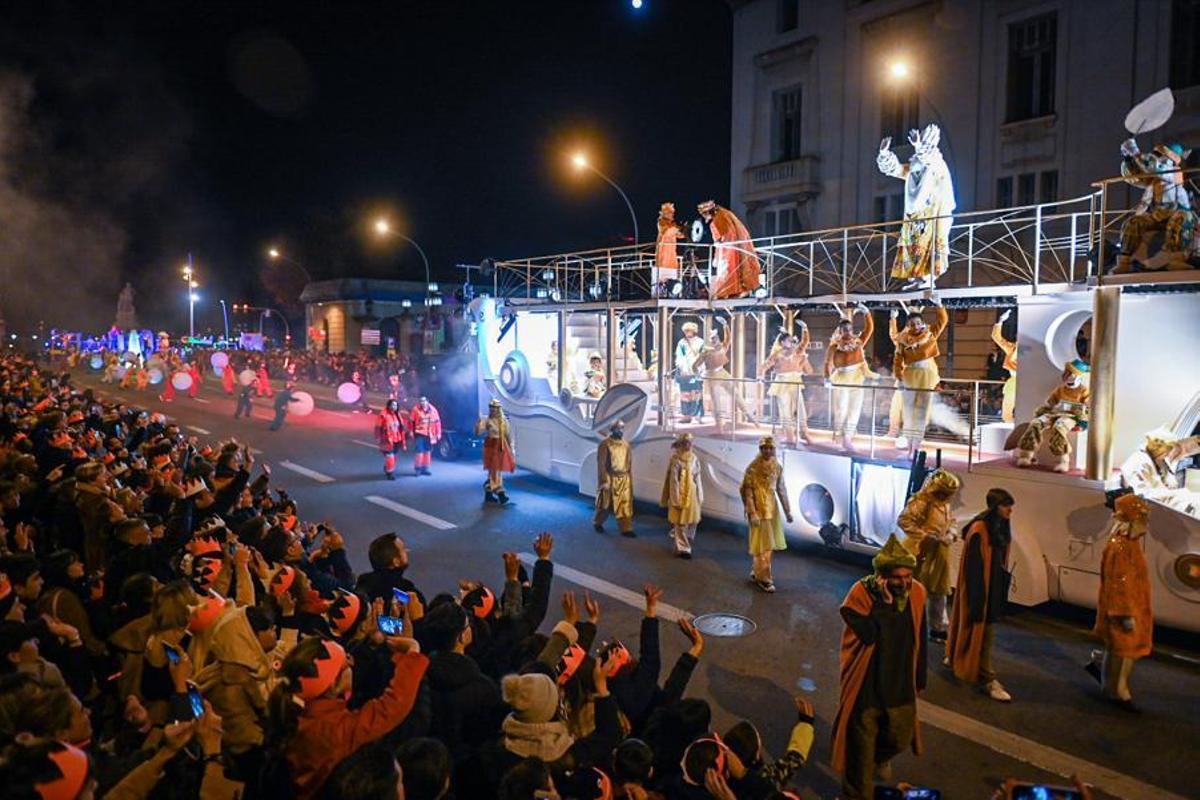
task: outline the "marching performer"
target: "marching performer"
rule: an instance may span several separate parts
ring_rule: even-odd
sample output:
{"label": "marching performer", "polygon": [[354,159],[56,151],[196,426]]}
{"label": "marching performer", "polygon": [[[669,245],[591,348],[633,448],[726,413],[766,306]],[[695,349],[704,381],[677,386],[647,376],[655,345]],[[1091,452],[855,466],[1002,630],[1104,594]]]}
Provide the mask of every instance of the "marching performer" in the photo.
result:
{"label": "marching performer", "polygon": [[911,453],[919,447],[924,436],[935,389],[941,381],[936,359],[940,354],[938,339],[949,324],[949,314],[935,298],[936,323],[931,327],[927,325],[920,310],[916,309],[909,312],[903,330],[897,328],[898,310],[893,309],[889,323],[889,335],[895,347],[893,371],[899,380],[901,388],[901,414],[903,427],[900,436],[895,441],[896,448]]}
{"label": "marching performer", "polygon": [[235,387],[235,377],[233,364],[230,360],[222,370],[221,376],[222,388],[225,394],[233,396]]}
{"label": "marching performer", "polygon": [[710,200],[698,205],[698,211],[705,222],[709,225],[712,238],[715,244],[712,257],[714,276],[720,274],[716,286],[709,294],[712,299],[735,298],[749,294],[759,287],[760,266],[748,229],[734,213]]}
{"label": "marching performer", "polygon": [[201,374],[197,362],[193,360],[187,367],[186,373],[191,378],[191,382],[188,388],[187,393],[188,397],[193,399],[197,397],[201,381]]}
{"label": "marching performer", "polygon": [[1062,375],[1062,383],[1051,392],[1044,404],[1035,410],[1035,417],[1029,423],[1019,440],[1015,452],[1015,462],[1018,467],[1027,467],[1036,463],[1036,454],[1041,444],[1043,436],[1048,428],[1048,446],[1055,461],[1052,467],[1054,471],[1064,473],[1069,470],[1071,447],[1068,436],[1071,431],[1088,427],[1090,392],[1090,365],[1078,357],[1067,364]]}
{"label": "marching performer", "polygon": [[661,205],[657,223],[658,230],[655,251],[657,296],[669,296],[669,284],[679,279],[679,259],[677,251],[677,242],[684,236],[675,218],[675,207],[673,203],[666,202]]}
{"label": "marching performer", "polygon": [[680,391],[680,402],[681,422],[687,423],[699,418],[703,412],[702,391],[702,383],[698,373],[698,360],[705,344],[698,336],[699,328],[695,322],[687,322],[682,325],[683,338],[676,345],[675,360],[675,379]]}
{"label": "marching performer", "polygon": [[1100,682],[1105,696],[1123,708],[1135,710],[1129,685],[1129,678],[1134,662],[1150,654],[1152,647],[1153,621],[1148,567],[1140,540],[1147,532],[1149,504],[1139,496],[1129,493],[1115,499],[1109,538],[1102,556],[1097,614],[1093,632],[1104,644],[1103,651],[1093,651],[1093,661],[1085,668]]}
{"label": "marching performer", "polygon": [[611,425],[609,436],[600,443],[597,452],[597,493],[595,505],[594,528],[598,533],[603,532],[603,524],[610,512],[616,517],[621,535],[632,538],[636,536],[633,529],[632,453],[629,444],[623,439],[624,423],[619,420]]}
{"label": "marching performer", "polygon": [[910,498],[897,520],[897,525],[905,535],[903,545],[918,559],[914,577],[926,588],[928,599],[927,619],[930,629],[930,638],[937,641],[945,641],[948,627],[947,604],[951,589],[950,580],[950,548],[953,537],[954,517],[950,510],[951,501],[961,488],[962,482],[956,475],[943,469],[938,469],[930,473],[920,490]]}
{"label": "marching performer", "polygon": [[952,178],[939,147],[941,129],[935,124],[930,124],[921,132],[910,130],[908,139],[913,148],[913,153],[906,164],[902,164],[890,148],[891,137],[882,139],[877,157],[877,167],[884,174],[904,181],[904,219],[897,244],[896,258],[891,273],[892,277],[907,280],[904,289],[915,288],[928,281],[929,286],[949,268],[949,234],[956,205]]}
{"label": "marching performer", "polygon": [[775,370],[768,395],[777,399],[780,422],[786,444],[808,443],[809,433],[803,390],[803,375],[814,372],[806,352],[810,342],[810,334],[806,323],[799,321],[802,333],[799,338],[790,333],[782,334],[772,352],[759,369],[761,378],[770,370]]}
{"label": "marching performer", "polygon": [[477,422],[475,428],[475,435],[485,437],[483,452],[483,463],[488,476],[484,486],[484,501],[504,504],[509,501],[503,483],[503,472],[515,472],[515,447],[510,426],[498,399],[492,399],[489,403],[489,415],[485,418],[481,417]]}
{"label": "marching performer", "polygon": [[415,439],[415,450],[414,467],[417,475],[431,475],[430,466],[433,448],[442,437],[442,427],[439,411],[429,402],[427,397],[421,396],[411,412],[411,430]]}
{"label": "marching performer", "polygon": [[776,459],[776,447],[774,437],[768,436],[759,441],[759,454],[746,469],[740,489],[740,493],[749,525],[749,553],[752,557],[751,581],[764,592],[771,593],[775,591],[772,575],[772,551],[787,549],[780,512],[789,524],[793,521],[781,464]]}
{"label": "marching performer", "polygon": [[264,360],[259,363],[256,373],[257,381],[256,391],[259,397],[266,397],[270,398],[274,395],[274,391],[271,386],[269,376],[267,369],[266,361]]}
{"label": "marching performer", "polygon": [[380,450],[384,457],[384,472],[387,480],[395,480],[396,456],[402,449],[407,451],[408,417],[400,412],[398,402],[394,400],[388,400],[376,419],[375,434]]}
{"label": "marching performer", "polygon": [[1003,422],[1012,422],[1014,413],[1016,393],[1017,353],[1017,343],[1008,341],[1003,334],[1002,326],[1011,315],[1011,308],[1003,312],[993,326],[991,334],[992,341],[999,347],[1004,356],[1003,368],[1008,372],[1008,376],[1003,385],[1002,418]]}
{"label": "marching performer", "polygon": [[[835,442],[840,438],[843,450],[854,451],[853,440],[857,430],[862,409],[864,390],[860,388],[869,378],[874,376],[866,361],[865,348],[873,335],[874,325],[873,318],[866,306],[860,303],[849,315],[843,315],[830,341],[824,364],[824,375],[827,385],[832,383],[832,437]],[[854,316],[862,312],[865,320],[861,332],[854,332]]]}
{"label": "marching performer", "polygon": [[703,489],[698,458],[693,450],[693,438],[691,433],[681,433],[673,444],[673,453],[668,465],[666,478],[664,482],[660,505],[667,507],[676,556],[690,560],[697,526],[700,519],[703,500]]}

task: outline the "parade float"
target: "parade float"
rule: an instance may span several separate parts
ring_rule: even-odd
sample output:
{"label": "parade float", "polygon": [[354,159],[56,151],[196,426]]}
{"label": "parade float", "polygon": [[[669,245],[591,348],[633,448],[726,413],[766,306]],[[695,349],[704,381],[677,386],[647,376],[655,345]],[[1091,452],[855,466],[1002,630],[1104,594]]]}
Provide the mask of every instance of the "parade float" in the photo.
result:
{"label": "parade float", "polygon": [[[1022,207],[958,213],[932,126],[911,136],[911,158],[903,164],[884,142],[876,161],[882,172],[905,180],[906,212],[902,221],[732,241],[714,221],[726,209],[702,202],[695,224],[660,218],[658,242],[496,262],[492,295],[474,301],[480,372],[486,398],[498,398],[512,426],[519,467],[596,493],[596,448],[613,422],[621,420],[633,449],[635,498],[657,504],[675,435],[690,431],[702,465],[704,518],[744,523],[739,483],[762,435],[775,434],[796,519],[785,528],[788,537],[870,554],[885,543],[910,492],[934,465],[954,471],[964,482],[955,513],[963,523],[982,506],[987,489],[1001,485],[1016,497],[1012,602],[1029,606],[1053,599],[1094,608],[1107,520],[1106,492],[1128,487],[1150,500],[1154,515],[1145,547],[1152,574],[1155,618],[1162,624],[1200,630],[1200,472],[1193,463],[1200,429],[1200,313],[1190,206],[1184,231],[1155,205],[1156,180],[1187,188],[1191,177],[1172,146],[1158,146],[1145,158],[1132,139],[1122,146],[1122,176],[1098,181],[1090,193],[1071,199]],[[984,380],[979,347],[1001,344],[1009,379]],[[859,345],[866,357],[851,368],[821,369],[826,359]],[[1130,183],[1146,190],[1141,203],[1125,202]]]}

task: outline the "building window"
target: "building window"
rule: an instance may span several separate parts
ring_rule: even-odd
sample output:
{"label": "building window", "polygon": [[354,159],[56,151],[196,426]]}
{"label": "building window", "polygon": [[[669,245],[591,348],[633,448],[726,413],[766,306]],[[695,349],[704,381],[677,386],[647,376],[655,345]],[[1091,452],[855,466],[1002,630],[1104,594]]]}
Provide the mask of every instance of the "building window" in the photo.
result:
{"label": "building window", "polygon": [[1056,201],[1058,196],[1058,170],[1049,170],[1041,173],[1040,180],[1040,203],[1051,203]]}
{"label": "building window", "polygon": [[1008,65],[1007,72],[1007,123],[1054,114],[1055,99],[1057,13],[1050,13],[1009,25]]}
{"label": "building window", "polygon": [[1173,0],[1172,7],[1170,50],[1170,85],[1178,89],[1200,84],[1200,51],[1197,47],[1197,43],[1200,39],[1200,0]]}
{"label": "building window", "polygon": [[777,33],[784,33],[795,30],[798,26],[799,20],[799,0],[777,0]]}
{"label": "building window", "polygon": [[801,131],[801,101],[802,95],[800,86],[773,93],[772,120],[772,162],[789,161],[800,157]]}
{"label": "building window", "polygon": [[1001,209],[1011,208],[1013,204],[1013,180],[1012,176],[1007,176],[998,179],[996,187],[996,208]]}
{"label": "building window", "polygon": [[1025,173],[1018,176],[1017,181],[1017,206],[1023,206],[1032,205],[1036,203],[1036,173]]}
{"label": "building window", "polygon": [[880,223],[902,219],[904,210],[903,206],[904,200],[903,194],[890,194],[875,196],[874,205],[875,222]]}
{"label": "building window", "polygon": [[893,147],[907,144],[907,135],[910,130],[919,129],[919,95],[915,86],[900,85],[884,87],[881,110],[881,137],[891,137]]}
{"label": "building window", "polygon": [[801,231],[797,210],[791,206],[770,208],[763,212],[761,229],[754,232],[755,236],[771,237],[778,236],[783,236]]}

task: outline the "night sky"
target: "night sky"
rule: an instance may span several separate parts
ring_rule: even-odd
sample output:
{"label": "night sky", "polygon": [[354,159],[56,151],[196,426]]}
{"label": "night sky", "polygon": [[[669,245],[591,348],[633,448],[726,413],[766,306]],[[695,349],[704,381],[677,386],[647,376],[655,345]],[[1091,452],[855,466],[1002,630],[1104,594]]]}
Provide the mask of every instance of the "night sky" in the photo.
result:
{"label": "night sky", "polygon": [[186,324],[186,300],[179,268],[191,250],[202,284],[197,327],[219,325],[217,300],[279,303],[304,285],[298,269],[266,265],[265,248],[276,243],[318,278],[354,275],[422,279],[423,267],[413,248],[371,240],[368,221],[382,211],[425,248],[436,276],[446,283],[461,276],[453,264],[618,244],[632,233],[628,212],[616,193],[597,177],[571,173],[565,153],[580,145],[631,196],[644,240],[652,237],[659,202],[671,199],[687,220],[703,198],[728,202],[731,18],[724,0],[648,0],[636,12],[627,0],[578,0],[574,2],[430,0],[380,3],[13,3],[0,10],[0,268],[6,288],[1,299],[10,329],[27,329],[37,322],[87,330],[112,323],[118,289],[131,280],[143,322],[177,331]]}

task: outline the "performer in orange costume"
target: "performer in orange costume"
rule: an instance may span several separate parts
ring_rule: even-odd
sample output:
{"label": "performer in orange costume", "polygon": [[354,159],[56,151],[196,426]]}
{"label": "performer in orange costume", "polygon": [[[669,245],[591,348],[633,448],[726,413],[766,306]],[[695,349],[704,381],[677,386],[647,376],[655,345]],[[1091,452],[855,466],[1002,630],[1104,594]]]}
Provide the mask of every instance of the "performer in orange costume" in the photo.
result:
{"label": "performer in orange costume", "polygon": [[1123,708],[1134,710],[1129,684],[1129,677],[1135,661],[1150,654],[1152,646],[1153,620],[1147,562],[1139,539],[1145,535],[1150,508],[1148,502],[1132,493],[1116,498],[1110,530],[1111,535],[1105,547],[1102,557],[1096,620],[1093,632],[1104,644],[1104,651],[1093,651],[1093,661],[1085,667],[1101,684],[1105,696]]}
{"label": "performer in orange costume", "polygon": [[442,435],[442,427],[438,410],[428,401],[427,397],[422,396],[411,412],[411,429],[415,438],[415,452],[414,467],[417,475],[431,475],[429,467],[431,460],[433,446],[437,444]]}
{"label": "performer in orange costume", "polygon": [[221,378],[223,391],[228,395],[232,396],[234,392],[235,376],[232,362],[227,362],[225,367],[222,370]]}
{"label": "performer in orange costume", "polygon": [[710,296],[714,299],[736,298],[750,293],[759,287],[760,267],[748,229],[732,212],[710,200],[700,204],[698,210],[701,216],[709,225],[715,246],[713,254],[714,270],[717,264],[723,264],[715,291],[710,289]]}
{"label": "performer in orange costume", "polygon": [[388,400],[376,420],[375,433],[380,450],[385,459],[385,475],[388,480],[394,480],[394,473],[397,453],[402,449],[407,450],[407,439],[408,415],[399,412],[398,402],[394,400]]}
{"label": "performer in orange costume", "polygon": [[188,398],[196,398],[200,387],[201,375],[197,364],[193,361],[188,367],[187,372],[192,381],[187,391]]}
{"label": "performer in orange costume", "polygon": [[271,386],[265,361],[259,364],[257,371],[257,390],[258,396],[272,397],[274,392]]}
{"label": "performer in orange costume", "polygon": [[677,242],[683,236],[678,224],[675,220],[675,205],[669,202],[661,204],[657,225],[658,230],[655,249],[656,283],[660,296],[665,296],[666,284],[679,278],[679,259],[677,251]]}

